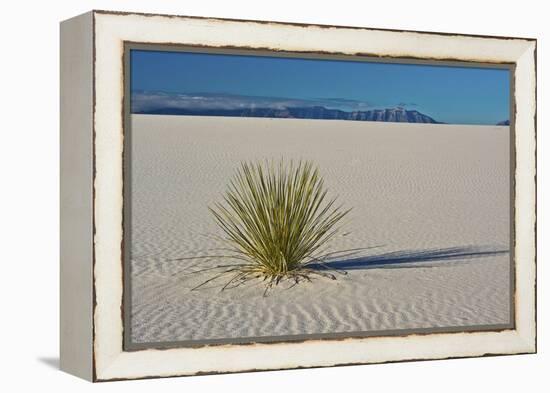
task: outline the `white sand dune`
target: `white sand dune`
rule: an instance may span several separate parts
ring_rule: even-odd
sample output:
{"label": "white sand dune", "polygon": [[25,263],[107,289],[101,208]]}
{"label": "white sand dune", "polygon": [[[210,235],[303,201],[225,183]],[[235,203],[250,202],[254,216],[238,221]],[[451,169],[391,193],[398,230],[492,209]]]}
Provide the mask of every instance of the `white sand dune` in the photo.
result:
{"label": "white sand dune", "polygon": [[[314,120],[132,115],[132,259],[131,264],[132,298],[131,321],[133,342],[137,343],[372,331],[505,324],[510,322],[510,272],[509,127],[433,125]],[[217,260],[173,260],[178,258],[211,254],[220,245],[208,235],[219,233],[206,207],[217,201],[240,161],[280,157],[313,160],[319,167],[330,191],[346,206],[354,207],[344,235],[331,242],[326,252],[358,249],[331,259],[333,266],[345,268],[348,274],[335,280],[321,278],[289,288],[284,284],[263,296],[263,286],[254,283],[220,292],[224,279],[195,292],[190,289],[213,276],[209,273],[190,274],[194,269],[228,262]]]}

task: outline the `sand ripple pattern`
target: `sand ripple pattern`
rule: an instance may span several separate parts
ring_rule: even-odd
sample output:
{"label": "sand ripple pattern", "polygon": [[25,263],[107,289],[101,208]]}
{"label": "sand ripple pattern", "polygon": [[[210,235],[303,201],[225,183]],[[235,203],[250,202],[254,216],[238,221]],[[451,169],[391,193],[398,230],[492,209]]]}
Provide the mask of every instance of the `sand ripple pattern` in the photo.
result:
{"label": "sand ripple pattern", "polygon": [[[341,121],[133,115],[132,158],[132,334],[134,342],[157,342],[404,329],[509,323],[510,314],[509,231],[509,129],[505,127],[397,124]],[[207,274],[188,274],[195,269],[217,264],[219,260],[176,260],[188,256],[207,255],[221,245],[210,235],[218,232],[207,210],[208,205],[218,199],[238,162],[248,159],[283,157],[313,159],[320,167],[329,188],[345,205],[354,207],[347,236],[340,236],[326,252],[363,248],[332,259],[330,263],[347,269],[348,274],[335,281],[320,279],[288,289],[281,285],[264,298],[262,285],[249,285],[221,292],[218,284],[196,291],[189,290],[211,276]]]}

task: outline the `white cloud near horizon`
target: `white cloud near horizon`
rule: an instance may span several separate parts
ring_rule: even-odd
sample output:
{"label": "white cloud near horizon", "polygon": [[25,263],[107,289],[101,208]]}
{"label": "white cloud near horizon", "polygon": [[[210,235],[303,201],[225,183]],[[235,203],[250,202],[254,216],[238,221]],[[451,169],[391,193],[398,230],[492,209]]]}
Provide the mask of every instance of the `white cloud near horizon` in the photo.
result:
{"label": "white cloud near horizon", "polygon": [[147,91],[137,91],[132,94],[132,112],[142,112],[157,109],[183,109],[196,110],[219,109],[225,110],[255,108],[262,108],[283,109],[291,107],[305,107],[322,106],[329,109],[340,109],[346,111],[354,111],[374,109],[369,103],[362,101],[350,99],[334,98],[300,99],[277,97],[270,97],[207,93],[188,94]]}

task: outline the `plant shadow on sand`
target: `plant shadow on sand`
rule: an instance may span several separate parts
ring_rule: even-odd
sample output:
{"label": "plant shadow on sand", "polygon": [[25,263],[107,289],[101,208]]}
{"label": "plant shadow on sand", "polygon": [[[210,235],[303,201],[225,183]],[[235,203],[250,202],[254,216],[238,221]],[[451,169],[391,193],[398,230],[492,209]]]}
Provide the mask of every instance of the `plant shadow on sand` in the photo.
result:
{"label": "plant shadow on sand", "polygon": [[[380,268],[411,268],[418,267],[418,264],[429,262],[439,262],[462,261],[472,259],[483,258],[507,254],[509,250],[492,247],[470,246],[465,246],[461,247],[439,248],[423,250],[415,250],[395,251],[373,255],[360,256],[361,249],[354,250],[338,257],[332,258],[321,264],[313,263],[309,265],[310,268],[322,270],[327,268],[347,271]],[[441,266],[441,262],[435,265],[431,265],[432,267]]]}
{"label": "plant shadow on sand", "polygon": [[[320,275],[316,278],[329,277],[335,280],[338,275],[345,276],[354,271],[373,269],[396,269],[419,268],[444,268],[450,264],[467,264],[474,263],[473,259],[480,259],[509,254],[509,250],[492,246],[468,246],[414,250],[406,250],[394,251],[372,254],[371,250],[385,246],[381,245],[362,248],[357,248],[327,253],[324,258],[318,262],[313,261],[307,264],[307,268],[322,273],[332,272],[337,274]],[[221,285],[207,281],[210,285],[199,285],[203,289],[211,289],[216,288],[227,289],[236,288],[252,280],[245,280],[234,285],[223,284]],[[295,287],[299,282],[295,282],[282,288],[287,290]],[[190,273],[207,272],[201,269]],[[261,284],[262,280],[256,280],[257,284]],[[265,290],[264,297],[269,292]]]}

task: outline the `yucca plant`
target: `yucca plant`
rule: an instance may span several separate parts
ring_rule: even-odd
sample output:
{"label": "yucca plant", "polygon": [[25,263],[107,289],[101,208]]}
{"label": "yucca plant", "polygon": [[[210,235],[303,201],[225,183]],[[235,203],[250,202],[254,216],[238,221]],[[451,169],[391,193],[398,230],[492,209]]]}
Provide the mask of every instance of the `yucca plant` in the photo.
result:
{"label": "yucca plant", "polygon": [[266,280],[266,290],[284,279],[292,279],[296,283],[303,279],[308,280],[313,273],[335,279],[335,276],[324,269],[314,269],[309,266],[313,263],[324,266],[318,254],[339,231],[339,223],[350,211],[336,205],[336,198],[328,200],[327,191],[318,169],[310,161],[286,164],[282,159],[277,163],[272,161],[254,162],[243,162],[230,182],[221,202],[209,208],[218,226],[224,234],[222,238],[230,254],[221,257],[237,260],[234,264],[220,265],[213,268],[225,269],[223,272],[204,282],[196,288],[229,273],[234,274],[223,288],[244,282],[252,278],[260,278]]}

